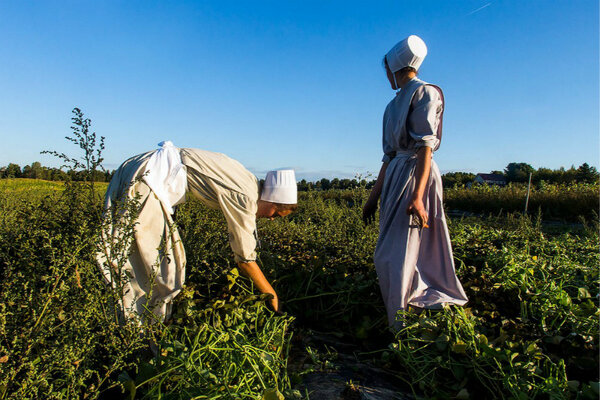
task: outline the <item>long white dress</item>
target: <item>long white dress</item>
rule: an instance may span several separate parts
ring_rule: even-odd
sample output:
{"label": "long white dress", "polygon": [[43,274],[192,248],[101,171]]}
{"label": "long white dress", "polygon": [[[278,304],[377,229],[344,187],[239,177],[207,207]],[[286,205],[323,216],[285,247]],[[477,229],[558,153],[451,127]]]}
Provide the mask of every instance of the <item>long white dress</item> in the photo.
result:
{"label": "long white dress", "polygon": [[397,328],[402,325],[396,312],[406,309],[409,304],[423,308],[441,308],[444,303],[464,305],[468,300],[456,275],[451,244],[444,213],[442,198],[443,193],[441,176],[437,165],[432,159],[431,170],[424,196],[424,205],[429,217],[429,228],[421,228],[405,213],[415,188],[416,151],[424,146],[437,150],[441,140],[442,117],[444,104],[442,90],[416,78],[407,83],[387,106],[383,121],[383,162],[388,163],[380,201],[380,232],[374,256],[374,261],[384,302],[386,306],[390,326]]}
{"label": "long white dress", "polygon": [[[120,199],[138,197],[139,210],[133,238],[124,238],[124,233],[117,226],[111,226],[102,235],[105,244],[96,258],[107,282],[117,288],[115,271],[120,269],[123,273],[121,306],[125,317],[143,317],[150,311],[160,320],[169,319],[172,301],[181,290],[185,280],[186,259],[185,250],[176,226],[172,218],[170,205],[165,204],[164,198],[153,191],[144,178],[148,176],[153,151],[130,158],[117,169],[108,187],[105,199],[105,206],[109,214],[117,212],[115,206]],[[256,177],[239,163],[223,154],[196,149],[180,148],[181,163],[185,166],[188,192],[211,208],[222,210],[227,222],[229,241],[236,262],[256,261],[256,213],[259,194],[259,183]],[[110,244],[125,239],[131,240],[127,248],[116,248]],[[118,260],[124,258],[125,262],[118,266]]]}

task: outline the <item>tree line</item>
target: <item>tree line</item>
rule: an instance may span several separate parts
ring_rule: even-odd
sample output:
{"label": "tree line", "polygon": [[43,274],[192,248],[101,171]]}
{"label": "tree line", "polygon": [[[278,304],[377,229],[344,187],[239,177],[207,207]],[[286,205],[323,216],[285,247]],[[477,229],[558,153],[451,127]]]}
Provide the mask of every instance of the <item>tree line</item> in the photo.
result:
{"label": "tree line", "polygon": [[[84,181],[88,180],[88,172],[80,170],[65,170],[58,168],[48,167],[42,166],[40,162],[35,162],[30,165],[26,165],[22,169],[19,164],[11,163],[4,167],[0,168],[0,178],[26,178],[47,180],[54,181]],[[96,182],[109,182],[112,178],[114,171],[103,171],[97,170],[93,172],[93,180]]]}
{"label": "tree line", "polygon": [[307,181],[304,179],[298,182],[298,190],[301,191],[320,190],[341,189],[352,189],[360,187],[364,187],[371,188],[374,184],[375,181],[368,181],[365,179],[344,179],[334,178],[330,180],[326,178],[322,178],[313,182]]}
{"label": "tree line", "polygon": [[[535,169],[530,164],[513,162],[508,164],[503,171],[491,171],[491,174],[501,175],[507,182],[524,183],[528,181],[530,172],[532,176],[532,183],[538,185],[551,184],[594,183],[599,181],[600,175],[596,168],[585,162],[577,168],[571,166],[568,170],[563,167],[558,169],[542,168]],[[27,178],[57,181],[84,181],[88,179],[85,171],[67,170],[42,166],[40,162],[35,162],[22,168],[17,164],[11,163],[4,167],[0,168],[0,178]],[[326,178],[314,181],[308,181],[304,179],[298,182],[298,189],[302,191],[340,189],[351,189],[362,187],[371,188],[375,181],[360,177],[352,179],[344,179],[334,178],[330,180]],[[451,172],[442,175],[443,187],[450,187],[466,185],[474,182],[476,174],[464,172]],[[93,177],[95,182],[110,182],[114,171],[93,171]]]}
{"label": "tree line", "polygon": [[[499,170],[491,171],[490,174],[499,175],[503,177],[506,183],[527,183],[531,172],[532,183],[539,187],[548,184],[597,183],[600,178],[600,174],[596,168],[585,162],[577,168],[571,166],[568,170],[563,167],[556,169],[552,169],[543,167],[536,169],[527,163],[519,163],[513,162],[508,164],[504,170]],[[341,179],[335,178],[331,180],[324,178],[313,182],[309,182],[304,179],[298,183],[298,191],[341,189],[351,189],[359,187],[365,187],[369,189],[374,185],[375,180],[368,181],[364,179]],[[443,187],[467,186],[475,181],[476,174],[465,172],[451,172],[442,175]]]}
{"label": "tree line", "polygon": [[[543,167],[536,169],[527,163],[520,162],[520,163],[513,162],[508,164],[503,171],[490,171],[491,174],[499,175],[503,177],[507,183],[527,183],[531,172],[531,182],[538,186],[548,184],[598,183],[600,175],[596,168],[585,162],[577,168],[571,166],[568,170],[563,167],[556,169],[552,169]],[[453,172],[442,175],[443,187],[452,187],[456,186],[467,185],[474,182],[476,174],[463,172]]]}

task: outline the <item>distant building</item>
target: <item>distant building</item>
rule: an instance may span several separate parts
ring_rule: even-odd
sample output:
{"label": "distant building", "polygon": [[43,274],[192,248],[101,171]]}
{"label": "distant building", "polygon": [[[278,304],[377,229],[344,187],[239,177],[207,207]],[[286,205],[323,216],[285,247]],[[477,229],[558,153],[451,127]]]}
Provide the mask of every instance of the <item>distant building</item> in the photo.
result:
{"label": "distant building", "polygon": [[474,183],[482,184],[495,185],[503,186],[507,184],[505,177],[501,175],[497,174],[488,174],[478,173],[474,179]]}

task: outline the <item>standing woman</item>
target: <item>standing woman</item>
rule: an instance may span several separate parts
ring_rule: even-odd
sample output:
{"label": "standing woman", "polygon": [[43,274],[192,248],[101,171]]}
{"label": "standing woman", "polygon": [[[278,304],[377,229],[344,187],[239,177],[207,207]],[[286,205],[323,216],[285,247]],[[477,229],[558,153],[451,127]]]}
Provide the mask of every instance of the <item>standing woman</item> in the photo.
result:
{"label": "standing woman", "polygon": [[409,305],[421,308],[441,308],[443,304],[464,305],[468,300],[456,276],[450,240],[445,218],[442,200],[442,182],[439,170],[432,158],[433,152],[439,148],[442,135],[442,118],[444,107],[444,98],[441,89],[416,78],[417,72],[427,53],[427,47],[421,38],[411,35],[394,46],[384,57],[384,66],[392,89],[398,90],[395,97],[386,108],[383,120],[383,163],[375,185],[363,209],[363,219],[367,222],[374,217],[379,199],[381,204],[380,217],[380,232],[374,256],[374,261],[384,302],[386,306],[390,327],[399,328],[401,324],[396,315],[399,310],[405,310]]}

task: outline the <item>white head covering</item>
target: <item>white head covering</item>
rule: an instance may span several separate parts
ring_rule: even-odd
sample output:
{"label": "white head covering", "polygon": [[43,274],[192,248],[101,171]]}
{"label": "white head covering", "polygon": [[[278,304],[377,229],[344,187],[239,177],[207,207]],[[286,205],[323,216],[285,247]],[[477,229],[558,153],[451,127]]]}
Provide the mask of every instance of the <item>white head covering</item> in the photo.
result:
{"label": "white head covering", "polygon": [[297,187],[294,170],[288,169],[283,170],[279,170],[269,171],[266,176],[261,195],[261,200],[275,203],[286,204],[297,204]]}
{"label": "white head covering", "polygon": [[405,67],[413,67],[417,71],[420,67],[427,54],[427,47],[424,41],[419,37],[415,35],[410,35],[410,36],[396,44],[385,56],[388,66],[392,73],[396,72]]}
{"label": "white head covering", "polygon": [[146,173],[143,179],[161,202],[166,211],[171,215],[174,211],[172,207],[184,201],[187,189],[187,177],[186,168],[182,163],[179,148],[175,147],[171,141],[163,141],[158,144],[160,147],[149,159],[146,165]]}

